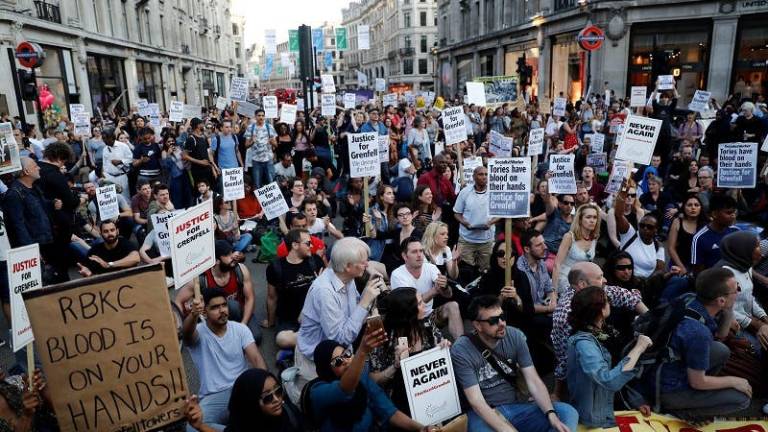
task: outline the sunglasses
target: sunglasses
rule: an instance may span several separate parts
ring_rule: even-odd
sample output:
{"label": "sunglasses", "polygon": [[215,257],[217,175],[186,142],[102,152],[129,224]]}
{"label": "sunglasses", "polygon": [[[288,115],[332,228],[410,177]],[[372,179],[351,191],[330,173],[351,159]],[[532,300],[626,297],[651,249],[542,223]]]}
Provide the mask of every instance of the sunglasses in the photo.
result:
{"label": "sunglasses", "polygon": [[413,213],[409,212],[405,212],[403,213],[399,213],[398,212],[397,217],[402,217],[409,216]]}
{"label": "sunglasses", "polygon": [[634,193],[629,194],[628,192],[627,197],[634,198],[638,197],[637,196],[637,195],[638,194]]}
{"label": "sunglasses", "polygon": [[490,325],[494,326],[498,324],[501,321],[507,322],[506,321],[504,317],[504,314],[499,314],[501,315],[493,316],[483,320],[478,319],[475,321],[481,322],[485,322]]}
{"label": "sunglasses", "polygon": [[629,264],[625,265],[616,265],[615,268],[618,271],[627,270],[631,270],[633,269],[633,265]]}
{"label": "sunglasses", "polygon": [[262,404],[266,405],[270,404],[276,400],[283,400],[283,387],[278,385],[275,389],[265,395],[261,397]]}
{"label": "sunglasses", "polygon": [[341,366],[346,360],[351,359],[353,354],[351,350],[346,351],[340,355],[332,358],[330,362],[330,365],[335,368],[337,368]]}

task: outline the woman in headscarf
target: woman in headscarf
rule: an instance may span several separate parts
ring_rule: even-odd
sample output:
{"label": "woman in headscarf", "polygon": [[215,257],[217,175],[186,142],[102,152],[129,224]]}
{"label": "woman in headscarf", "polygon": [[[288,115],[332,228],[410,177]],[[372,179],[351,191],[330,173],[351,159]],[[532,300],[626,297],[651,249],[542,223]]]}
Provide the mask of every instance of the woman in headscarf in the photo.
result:
{"label": "woman in headscarf", "polygon": [[755,233],[747,231],[737,231],[726,236],[720,241],[721,259],[715,266],[726,268],[732,271],[738,284],[739,290],[738,296],[734,306],[734,318],[739,324],[742,330],[739,334],[748,338],[756,353],[762,356],[768,349],[768,316],[762,306],[758,303],[753,294],[752,266],[761,259],[759,240]]}
{"label": "woman in headscarf", "polygon": [[371,331],[366,330],[357,352],[353,356],[351,349],[333,340],[326,340],[318,344],[314,351],[314,359],[319,380],[309,384],[309,407],[304,407],[310,417],[320,422],[320,432],[345,431],[361,432],[373,430],[377,423],[387,423],[391,426],[412,431],[422,431],[428,429],[399,411],[381,388],[369,376],[366,369],[366,360],[371,351],[386,342],[386,336],[383,329]]}

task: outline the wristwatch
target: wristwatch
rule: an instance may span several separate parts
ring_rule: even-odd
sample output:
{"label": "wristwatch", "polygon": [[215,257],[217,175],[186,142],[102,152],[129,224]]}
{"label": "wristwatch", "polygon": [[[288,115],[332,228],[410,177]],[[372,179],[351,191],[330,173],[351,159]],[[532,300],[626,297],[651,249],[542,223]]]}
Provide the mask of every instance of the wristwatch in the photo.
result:
{"label": "wristwatch", "polygon": [[112,261],[108,262],[108,267],[111,268],[114,266],[114,262],[110,262]]}
{"label": "wristwatch", "polygon": [[549,414],[554,414],[558,419],[559,417],[557,413],[554,409],[550,409],[545,412],[545,417],[547,417],[548,419]]}

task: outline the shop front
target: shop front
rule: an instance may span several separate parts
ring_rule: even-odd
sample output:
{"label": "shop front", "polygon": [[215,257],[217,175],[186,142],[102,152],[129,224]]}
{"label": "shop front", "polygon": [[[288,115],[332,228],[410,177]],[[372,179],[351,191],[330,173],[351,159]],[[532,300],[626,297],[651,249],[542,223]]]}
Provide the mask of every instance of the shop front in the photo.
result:
{"label": "shop front", "polygon": [[532,67],[532,76],[531,85],[526,88],[527,96],[534,96],[538,99],[539,67],[539,59],[540,51],[533,41],[529,44],[521,45],[513,45],[507,46],[505,50],[504,67],[504,76],[514,76],[518,75],[518,59],[525,55],[525,64]]}
{"label": "shop front", "polygon": [[137,83],[137,93],[139,98],[145,99],[150,103],[159,103],[161,111],[166,109],[165,98],[163,92],[163,84],[161,68],[161,64],[152,62],[140,61],[136,61]]}
{"label": "shop front", "polygon": [[465,89],[465,85],[467,81],[471,81],[474,79],[473,66],[473,55],[467,55],[456,58],[456,86],[454,89],[455,93],[464,93]]}
{"label": "shop front", "polygon": [[215,105],[216,96],[215,98],[216,91],[214,79],[214,72],[211,70],[201,69],[202,94],[203,106],[209,107]]}
{"label": "shop front", "polygon": [[91,97],[91,102],[94,112],[100,112],[105,113],[113,109],[118,114],[127,113],[129,104],[128,95],[124,93],[127,87],[126,85],[123,60],[116,57],[93,54],[87,54],[87,66],[89,81],[89,86]]}
{"label": "shop front", "polygon": [[570,33],[552,37],[551,78],[551,95],[553,98],[562,96],[573,102],[581,97],[586,90],[587,82],[586,70],[587,66],[587,52],[581,49],[576,40],[576,33]]}
{"label": "shop front", "polygon": [[742,17],[739,23],[739,28],[735,50],[735,57],[730,88],[732,94],[737,95],[741,98],[753,98],[758,94],[766,95],[768,88],[768,29],[765,25],[768,15],[762,14],[758,15],[751,15]]}
{"label": "shop front", "polygon": [[72,58],[70,50],[51,46],[43,46],[46,57],[41,67],[36,70],[36,77],[38,89],[40,107],[42,111],[44,124],[42,128],[57,126],[62,118],[69,118],[69,103],[80,103],[72,67]]}

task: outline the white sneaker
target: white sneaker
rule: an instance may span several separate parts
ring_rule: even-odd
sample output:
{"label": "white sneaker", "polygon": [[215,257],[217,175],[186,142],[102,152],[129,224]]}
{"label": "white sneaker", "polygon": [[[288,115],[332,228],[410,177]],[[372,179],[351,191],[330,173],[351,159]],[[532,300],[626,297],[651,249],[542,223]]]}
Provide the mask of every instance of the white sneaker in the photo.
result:
{"label": "white sneaker", "polygon": [[763,406],[763,409],[762,409],[765,414],[768,415],[768,404],[767,404]]}

